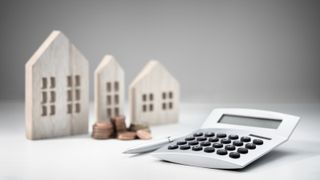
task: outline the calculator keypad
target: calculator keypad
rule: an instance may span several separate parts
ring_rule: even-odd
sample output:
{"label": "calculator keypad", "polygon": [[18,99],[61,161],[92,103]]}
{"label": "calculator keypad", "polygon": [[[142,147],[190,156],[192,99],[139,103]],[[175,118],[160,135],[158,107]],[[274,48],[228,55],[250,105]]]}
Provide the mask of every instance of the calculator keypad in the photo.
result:
{"label": "calculator keypad", "polygon": [[224,156],[228,155],[229,158],[236,159],[241,158],[241,156],[246,154],[254,150],[260,146],[264,144],[263,140],[259,139],[252,138],[248,136],[240,136],[236,134],[229,134],[218,132],[220,133],[212,132],[195,132],[191,136],[187,136],[176,142],[168,146],[168,150],[175,150],[179,149],[183,151],[187,151],[190,150],[196,152],[214,153],[220,156]]}

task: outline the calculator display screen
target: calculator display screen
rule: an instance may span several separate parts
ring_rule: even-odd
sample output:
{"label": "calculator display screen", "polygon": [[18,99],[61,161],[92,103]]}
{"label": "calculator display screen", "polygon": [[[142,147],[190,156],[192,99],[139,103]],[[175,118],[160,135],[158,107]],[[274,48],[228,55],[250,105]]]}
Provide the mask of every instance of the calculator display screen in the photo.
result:
{"label": "calculator display screen", "polygon": [[265,128],[277,129],[281,123],[283,121],[279,119],[258,118],[254,117],[238,116],[234,115],[230,115],[224,114],[220,119],[218,122],[218,123],[231,124],[236,125],[249,126]]}

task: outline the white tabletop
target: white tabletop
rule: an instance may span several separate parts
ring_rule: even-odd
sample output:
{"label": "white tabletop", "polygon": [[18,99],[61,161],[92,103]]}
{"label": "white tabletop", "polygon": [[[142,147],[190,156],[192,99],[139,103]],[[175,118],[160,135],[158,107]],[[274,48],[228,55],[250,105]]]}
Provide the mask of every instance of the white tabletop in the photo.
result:
{"label": "white tabletop", "polygon": [[[125,149],[146,142],[141,140],[129,141],[107,140],[92,140],[89,135],[84,135],[55,139],[35,141],[26,140],[24,132],[24,102],[0,102],[0,179],[18,180],[23,179],[101,179],[150,179],[193,179],[201,178],[206,179],[220,178],[225,179],[284,179],[320,179],[320,141],[315,138],[320,137],[320,104],[202,104],[183,103],[181,107],[180,123],[151,127],[154,139],[171,135],[188,133],[199,127],[213,108],[222,107],[235,107],[271,110],[300,116],[301,120],[290,140],[244,169],[240,170],[220,170],[194,167],[162,162],[148,154],[138,155],[121,154]],[[90,119],[90,124],[94,123],[94,118],[91,112]]]}

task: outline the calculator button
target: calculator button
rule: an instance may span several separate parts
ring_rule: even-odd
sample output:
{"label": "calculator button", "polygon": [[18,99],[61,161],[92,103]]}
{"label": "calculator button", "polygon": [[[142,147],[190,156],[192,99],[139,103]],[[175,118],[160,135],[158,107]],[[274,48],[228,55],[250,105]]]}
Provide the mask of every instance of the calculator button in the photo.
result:
{"label": "calculator button", "polygon": [[235,146],[233,145],[226,145],[225,148],[226,150],[230,150],[231,151],[235,150]]}
{"label": "calculator button", "polygon": [[206,134],[205,132],[205,137],[213,137],[215,134],[212,132],[207,132]]}
{"label": "calculator button", "polygon": [[219,139],[215,137],[211,138],[209,138],[208,141],[211,142],[217,142]]}
{"label": "calculator button", "polygon": [[230,144],[231,142],[231,140],[229,139],[221,139],[220,143],[221,142],[223,144]]}
{"label": "calculator button", "polygon": [[248,153],[248,149],[244,148],[238,148],[237,152],[243,154],[244,154]]}
{"label": "calculator button", "polygon": [[168,148],[169,150],[173,150],[178,148],[178,145],[169,145]]}
{"label": "calculator button", "polygon": [[212,144],[210,142],[206,141],[205,142],[201,142],[200,145],[203,146],[210,146]]}
{"label": "calculator button", "polygon": [[242,138],[241,136],[241,141],[244,142],[250,142],[251,140],[251,138],[247,136],[243,136]]}
{"label": "calculator button", "polygon": [[185,139],[186,141],[190,141],[195,140],[195,137],[191,136],[190,137],[186,137]]}
{"label": "calculator button", "polygon": [[237,152],[230,152],[229,157],[236,159],[240,157],[240,154]]}
{"label": "calculator button", "polygon": [[200,143],[197,141],[191,141],[187,144],[192,145],[196,145]]}
{"label": "calculator button", "polygon": [[248,149],[252,149],[251,150],[256,148],[256,145],[252,143],[248,143],[244,146]]}
{"label": "calculator button", "polygon": [[186,150],[190,149],[190,146],[188,145],[184,145],[180,146],[181,151],[182,150]]}
{"label": "calculator button", "polygon": [[200,146],[193,146],[192,149],[194,151],[201,151],[203,148]]}
{"label": "calculator button", "polygon": [[218,149],[217,152],[217,154],[222,155],[226,155],[228,152],[224,149]]}
{"label": "calculator button", "polygon": [[211,147],[206,147],[205,149],[204,147],[204,152],[211,153],[215,151],[215,148]]}
{"label": "calculator button", "polygon": [[177,145],[184,145],[188,142],[184,141],[179,141],[178,140]]}
{"label": "calculator button", "polygon": [[201,132],[197,132],[193,134],[195,137],[202,136],[204,134]]}
{"label": "calculator button", "polygon": [[226,134],[224,133],[218,133],[217,136],[219,138],[225,138],[226,136]]}
{"label": "calculator button", "polygon": [[254,138],[253,143],[257,145],[262,145],[263,144],[263,140],[259,139],[255,139]]}
{"label": "calculator button", "polygon": [[236,140],[237,141],[233,141],[233,145],[238,146],[242,146],[243,144],[243,142]]}
{"label": "calculator button", "polygon": [[197,141],[204,141],[208,139],[205,137],[199,137],[198,136]]}
{"label": "calculator button", "polygon": [[216,148],[222,148],[224,146],[220,143],[213,143],[213,145],[212,146]]}
{"label": "calculator button", "polygon": [[228,137],[230,138],[228,139],[235,140],[239,138],[238,135],[232,134],[231,133]]}

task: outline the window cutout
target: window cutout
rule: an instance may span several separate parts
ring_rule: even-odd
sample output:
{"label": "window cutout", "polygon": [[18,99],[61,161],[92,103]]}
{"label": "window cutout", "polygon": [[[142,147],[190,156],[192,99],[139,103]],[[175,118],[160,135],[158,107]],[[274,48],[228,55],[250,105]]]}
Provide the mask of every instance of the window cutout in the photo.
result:
{"label": "window cutout", "polygon": [[75,109],[76,113],[80,113],[81,109],[80,103],[76,103],[75,105]]}
{"label": "window cutout", "polygon": [[50,115],[55,115],[55,107],[56,106],[52,105],[50,107]]}
{"label": "window cutout", "polygon": [[80,76],[81,75],[76,75],[75,78],[76,82],[76,86],[80,86],[81,81]]}
{"label": "window cutout", "polygon": [[55,79],[54,77],[50,77],[51,86],[49,87],[54,88],[55,88],[56,84]]}
{"label": "window cutout", "polygon": [[117,106],[114,110],[115,112],[115,116],[119,115],[119,108]]}
{"label": "window cutout", "polygon": [[166,110],[166,103],[162,103],[162,109],[165,110]]}
{"label": "window cutout", "polygon": [[153,94],[150,93],[149,96],[149,100],[152,101],[153,101]]}
{"label": "window cutout", "polygon": [[72,87],[72,76],[67,76],[67,83],[68,87]]}
{"label": "window cutout", "polygon": [[107,91],[107,92],[111,92],[111,83],[109,82],[108,81],[106,85]]}
{"label": "window cutout", "polygon": [[147,95],[145,94],[143,94],[142,99],[144,101],[148,100],[147,99]]}
{"label": "window cutout", "polygon": [[112,116],[111,109],[109,108],[107,108],[107,116],[110,117]]}
{"label": "window cutout", "polygon": [[162,94],[162,99],[166,99],[166,93],[164,91]]}
{"label": "window cutout", "polygon": [[56,100],[55,92],[53,91],[51,91],[50,94],[50,98],[51,98],[50,102],[55,102]]}
{"label": "window cutout", "polygon": [[153,111],[153,104],[149,104],[149,110],[152,111]]}
{"label": "window cutout", "polygon": [[42,92],[42,103],[46,103],[47,101],[47,92]]}
{"label": "window cutout", "polygon": [[41,116],[46,116],[47,114],[47,107],[46,106],[42,106],[42,112]]}
{"label": "window cutout", "polygon": [[111,95],[107,95],[107,105],[111,105],[112,101],[111,99]]}
{"label": "window cutout", "polygon": [[47,87],[47,78],[43,77],[42,80],[42,89],[46,89]]}
{"label": "window cutout", "polygon": [[169,98],[172,99],[173,97],[173,93],[171,92],[169,92]]}
{"label": "window cutout", "polygon": [[144,105],[142,107],[143,112],[146,112],[147,111],[147,107],[148,106]]}
{"label": "window cutout", "polygon": [[72,104],[68,104],[67,109],[68,114],[71,114],[72,112]]}
{"label": "window cutout", "polygon": [[118,103],[119,105],[119,95],[116,94],[114,97],[115,99],[114,98],[116,106]]}
{"label": "window cutout", "polygon": [[173,109],[173,103],[171,102],[169,102],[168,107],[169,105],[169,109]]}
{"label": "window cutout", "polygon": [[67,97],[68,101],[72,101],[72,90],[68,90],[67,93]]}
{"label": "window cutout", "polygon": [[114,88],[115,92],[119,91],[119,82],[117,81],[115,82],[114,83]]}
{"label": "window cutout", "polygon": [[76,100],[80,100],[80,89],[76,89],[75,93],[76,91]]}

